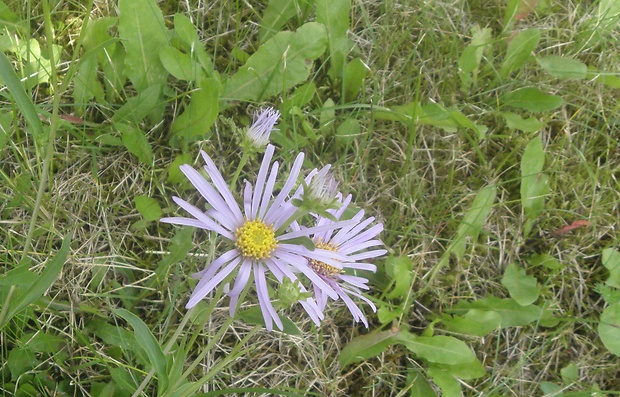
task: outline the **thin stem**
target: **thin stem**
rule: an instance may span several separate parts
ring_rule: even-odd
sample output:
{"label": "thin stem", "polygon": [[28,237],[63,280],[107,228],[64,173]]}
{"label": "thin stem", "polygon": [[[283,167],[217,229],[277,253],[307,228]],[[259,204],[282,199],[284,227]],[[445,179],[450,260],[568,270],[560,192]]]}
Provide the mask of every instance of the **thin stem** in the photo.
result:
{"label": "thin stem", "polygon": [[250,151],[246,149],[243,153],[242,157],[233,176],[229,185],[230,189],[232,190],[235,186],[242,170],[245,165],[247,162],[250,156]]}

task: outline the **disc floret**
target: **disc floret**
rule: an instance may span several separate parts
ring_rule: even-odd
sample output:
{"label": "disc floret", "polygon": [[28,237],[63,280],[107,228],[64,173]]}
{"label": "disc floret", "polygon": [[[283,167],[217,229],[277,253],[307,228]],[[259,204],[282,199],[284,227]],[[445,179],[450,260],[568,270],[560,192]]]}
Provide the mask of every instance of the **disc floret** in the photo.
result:
{"label": "disc floret", "polygon": [[240,227],[236,231],[236,247],[240,250],[243,257],[256,260],[269,258],[271,254],[277,246],[277,242],[274,228],[266,224],[260,220],[254,220],[252,221],[247,221]]}

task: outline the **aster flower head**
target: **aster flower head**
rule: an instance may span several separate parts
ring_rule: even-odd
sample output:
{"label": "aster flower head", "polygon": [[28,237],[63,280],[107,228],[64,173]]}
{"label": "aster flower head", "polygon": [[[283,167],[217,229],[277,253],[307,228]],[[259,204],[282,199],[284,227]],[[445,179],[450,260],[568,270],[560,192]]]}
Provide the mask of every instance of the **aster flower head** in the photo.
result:
{"label": "aster flower head", "polygon": [[256,149],[263,149],[269,142],[270,135],[280,116],[280,112],[271,107],[255,112],[253,123],[245,132],[245,136],[252,146]]}
{"label": "aster flower head", "polygon": [[[368,290],[367,279],[349,273],[356,270],[376,271],[376,266],[366,260],[382,256],[388,252],[384,249],[376,249],[384,244],[376,237],[383,229],[383,225],[379,223],[369,227],[374,220],[374,216],[364,219],[364,211],[360,210],[350,219],[353,223],[336,231],[332,229],[310,234],[317,251],[330,252],[339,258],[340,267],[314,259],[309,259],[310,266],[321,279],[336,291],[338,298],[343,300],[356,322],[362,322],[368,328],[368,323],[366,317],[351,297],[355,297],[363,300],[376,312],[376,307],[371,301],[362,295],[361,290]],[[316,222],[317,227],[324,226],[340,221],[351,201],[351,194],[344,199],[340,196],[341,207],[336,210],[328,210],[330,217],[318,216]],[[325,289],[313,283],[312,291],[321,310],[326,306],[328,295],[324,293]],[[295,222],[292,226],[294,230],[304,230]]]}
{"label": "aster flower head", "polygon": [[[293,281],[297,280],[296,274],[291,269],[304,274],[312,281],[314,288],[335,299],[339,296],[334,289],[311,269],[310,264],[312,260],[327,262],[333,266],[338,266],[337,259],[320,250],[310,252],[300,244],[295,244],[290,240],[348,225],[352,222],[320,225],[303,230],[286,231],[298,209],[290,203],[289,194],[297,181],[304,157],[301,152],[295,160],[288,177],[278,194],[273,194],[278,172],[278,162],[271,163],[274,147],[268,144],[254,186],[246,181],[243,196],[243,206],[239,205],[213,161],[205,152],[201,152],[206,164],[204,168],[210,180],[205,179],[199,172],[189,165],[182,165],[180,169],[207,202],[210,207],[206,212],[178,197],[172,197],[175,202],[193,217],[164,217],[160,222],[196,227],[215,232],[231,242],[228,250],[193,276],[200,279],[185,308],[191,308],[208,295],[236,270],[237,274],[233,286],[227,293],[230,298],[230,315],[234,316],[240,294],[253,276],[259,303],[267,329],[272,330],[272,321],[282,330],[283,325],[272,304],[267,288],[267,273],[272,273],[280,283],[286,277]],[[318,325],[323,316],[315,301],[309,298],[300,302],[313,321]]]}
{"label": "aster flower head", "polygon": [[310,212],[332,218],[331,214],[326,210],[330,209],[336,209],[340,207],[340,203],[337,199],[339,194],[338,189],[338,184],[331,171],[330,172],[331,165],[329,164],[319,170],[315,169],[311,171],[295,194],[292,201],[297,207],[305,208]]}

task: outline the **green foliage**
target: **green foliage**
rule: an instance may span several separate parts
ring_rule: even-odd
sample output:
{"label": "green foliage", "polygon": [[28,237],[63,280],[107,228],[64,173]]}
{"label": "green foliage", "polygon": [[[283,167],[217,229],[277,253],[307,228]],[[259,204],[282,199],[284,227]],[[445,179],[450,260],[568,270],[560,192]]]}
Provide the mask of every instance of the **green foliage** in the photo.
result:
{"label": "green foliage", "polygon": [[527,237],[530,233],[536,219],[544,209],[545,197],[548,192],[548,177],[543,171],[545,160],[545,154],[543,148],[541,136],[537,136],[527,144],[522,157],[521,164],[521,203],[525,216],[525,222],[523,228],[523,234]]}
{"label": "green foliage", "polygon": [[501,281],[502,285],[508,290],[512,299],[513,299],[522,306],[526,306],[533,303],[539,298],[540,288],[535,277],[527,275],[524,269],[519,268],[518,264],[512,263],[505,269],[504,275]]}
{"label": "green foliage", "polygon": [[509,43],[506,54],[506,55],[499,71],[499,76],[504,79],[508,77],[510,73],[520,69],[530,57],[532,52],[536,49],[541,37],[540,31],[537,29],[528,29],[518,33]]}

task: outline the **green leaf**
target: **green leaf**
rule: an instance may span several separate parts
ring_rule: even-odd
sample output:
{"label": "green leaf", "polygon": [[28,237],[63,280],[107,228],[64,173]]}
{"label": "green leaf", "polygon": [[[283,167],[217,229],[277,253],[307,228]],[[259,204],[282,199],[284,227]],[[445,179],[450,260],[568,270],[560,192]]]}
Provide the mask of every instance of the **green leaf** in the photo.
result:
{"label": "green leaf", "polygon": [[502,299],[492,296],[471,302],[460,301],[450,311],[456,313],[466,312],[472,309],[477,309],[483,311],[493,311],[498,313],[501,317],[500,327],[504,328],[522,326],[539,321],[544,326],[551,325],[554,318],[549,315],[547,311],[535,305],[522,306],[512,299]]}
{"label": "green leaf", "polygon": [[4,275],[0,276],[0,286],[22,285],[26,285],[31,284],[33,280],[37,278],[37,273],[30,271],[30,263],[24,263],[6,272]]}
{"label": "green leaf", "polygon": [[577,382],[579,379],[579,369],[575,363],[569,363],[569,364],[560,370],[560,373],[564,382],[567,384],[574,382]]}
{"label": "green leaf", "polygon": [[259,41],[263,43],[278,33],[288,20],[297,15],[299,8],[304,8],[308,6],[308,0],[270,0],[268,5],[264,12],[260,25],[259,37]]}
{"label": "green leaf", "polygon": [[360,125],[358,121],[352,118],[346,118],[338,127],[336,131],[336,140],[341,143],[347,144],[352,142],[361,135],[361,129]]}
{"label": "green leaf", "polygon": [[562,268],[563,266],[558,260],[551,255],[547,254],[534,254],[525,259],[530,266],[543,266],[551,270],[557,270]]}
{"label": "green leaf", "polygon": [[120,326],[116,326],[109,323],[105,320],[100,319],[96,319],[88,322],[87,327],[88,331],[90,332],[105,343],[111,346],[119,347],[123,350],[137,353],[140,349],[135,337],[130,331]]}
{"label": "green leaf", "polygon": [[98,66],[96,54],[91,53],[90,56],[83,56],[79,64],[78,70],[74,78],[74,83],[73,98],[74,96],[76,114],[80,115],[84,113],[86,105],[90,100],[96,97],[101,99],[103,103],[103,88],[101,84],[98,80],[97,71],[98,73]]}
{"label": "green leaf", "polygon": [[393,330],[383,331],[377,330],[367,334],[353,338],[341,351],[339,357],[339,361],[342,367],[347,365],[363,361],[369,358],[379,355],[389,347],[397,342],[396,338],[401,331],[399,330]]}
{"label": "green leaf", "polygon": [[38,113],[30,97],[26,93],[20,79],[15,72],[11,63],[3,52],[0,52],[0,81],[4,81],[8,89],[8,91],[13,97],[15,103],[27,122],[35,139],[41,139],[43,134],[43,129],[41,121],[38,116]]}
{"label": "green leaf", "polygon": [[168,382],[166,367],[167,360],[162,350],[160,345],[146,325],[139,317],[125,309],[113,309],[114,314],[124,319],[132,326],[137,343],[146,353],[153,368],[154,368],[158,378],[158,385],[159,395],[162,395],[162,392],[166,390]]}
{"label": "green leaf", "polygon": [[417,370],[412,368],[408,370],[407,375],[407,383],[410,387],[409,392],[411,397],[437,397],[435,392],[426,378]]}
{"label": "green leaf", "polygon": [[9,305],[6,314],[1,320],[0,325],[0,329],[9,322],[10,319],[22,310],[45,294],[58,277],[66,261],[67,256],[69,252],[71,239],[69,235],[64,237],[61,247],[51,260],[45,266],[43,271],[32,283],[28,288],[23,291],[17,293],[11,302],[5,303]]}
{"label": "green leaf", "polygon": [[188,54],[182,52],[172,46],[168,46],[161,49],[159,54],[161,62],[165,69],[177,79],[187,81],[198,81],[206,77],[206,75],[199,64]]}
{"label": "green leaf", "polygon": [[162,215],[162,211],[157,200],[147,196],[136,196],[134,199],[136,207],[145,220],[149,221],[153,221],[159,219]]}
{"label": "green leaf", "polygon": [[475,309],[471,309],[462,316],[452,316],[444,315],[441,320],[447,330],[458,333],[476,336],[484,336],[500,328],[501,320],[502,320],[500,314],[494,311],[487,311]]}
{"label": "green leaf", "polygon": [[522,306],[526,306],[535,302],[538,298],[540,290],[535,277],[527,275],[524,269],[519,268],[518,264],[511,263],[505,270],[501,283],[509,292],[511,297]]}
{"label": "green leaf", "polygon": [[566,57],[553,55],[548,55],[550,56],[538,57],[535,59],[543,69],[553,77],[564,80],[582,80],[586,78],[587,72],[587,66],[583,63],[574,59]]}
{"label": "green leaf", "polygon": [[9,353],[6,362],[8,368],[11,374],[11,377],[15,380],[40,364],[40,361],[38,360],[33,352],[23,348],[13,348]]}
{"label": "green leaf", "polygon": [[540,40],[540,31],[537,29],[527,29],[517,34],[510,42],[508,46],[506,56],[500,69],[499,74],[502,79],[506,78],[511,72],[520,68],[528,59],[537,46]]}
{"label": "green leaf", "polygon": [[330,59],[330,71],[331,75],[340,79],[344,70],[346,54],[349,52],[353,45],[352,41],[346,37],[346,33],[350,26],[351,0],[315,0],[316,17],[316,21],[323,24],[327,30],[327,37],[329,45]]}
{"label": "green leaf", "polygon": [[609,306],[605,309],[601,315],[600,322],[598,328],[599,336],[607,349],[612,353],[620,357],[620,302]]}
{"label": "green leaf", "polygon": [[477,359],[472,350],[462,341],[450,336],[433,336],[429,337],[423,336],[418,336],[402,331],[395,339],[402,344],[417,356],[433,363],[455,365],[469,363]]}
{"label": "green leaf", "polygon": [[609,270],[610,274],[605,283],[610,286],[620,289],[620,252],[612,248],[608,248],[602,251],[602,262],[603,266]]}
{"label": "green leaf", "polygon": [[356,99],[363,86],[364,81],[369,71],[369,67],[359,58],[355,58],[346,65],[343,76],[343,84],[344,98],[345,104]]}
{"label": "green leaf", "polygon": [[467,380],[471,380],[480,378],[486,376],[486,371],[484,367],[480,361],[476,357],[473,361],[465,363],[453,365],[441,364],[434,364],[434,366],[445,369],[452,375],[457,378]]}
{"label": "green leaf", "polygon": [[110,374],[116,386],[117,386],[127,394],[125,395],[129,395],[134,392],[137,388],[136,383],[130,372],[124,367],[118,367],[109,369]]}
{"label": "green leaf", "polygon": [[507,126],[512,129],[520,130],[526,132],[535,132],[539,130],[545,126],[545,123],[540,122],[537,118],[532,117],[525,119],[521,118],[518,114],[510,112],[502,112],[502,114],[506,120]]}
{"label": "green leaf", "polygon": [[152,85],[145,89],[136,96],[129,98],[125,104],[119,109],[115,113],[112,118],[112,123],[119,123],[129,121],[137,125],[148,115],[160,107],[162,103],[160,100],[160,96],[162,89],[162,85]]}
{"label": "green leaf", "polygon": [[118,123],[114,125],[121,133],[122,141],[129,152],[137,156],[140,161],[141,162],[147,165],[153,165],[153,159],[152,148],[145,135],[139,128],[123,123]]}
{"label": "green leaf", "polygon": [[387,299],[404,298],[408,295],[413,279],[413,261],[407,256],[394,256],[390,255],[385,262],[385,271],[392,281],[394,286],[392,290],[386,294]]}
{"label": "green leaf", "polygon": [[200,82],[199,89],[192,93],[189,105],[186,106],[182,113],[172,124],[170,128],[173,135],[180,137],[184,143],[191,142],[194,138],[207,139],[211,134],[210,130],[216,120],[219,113],[219,83],[214,79],[205,79]]}
{"label": "green leaf", "polygon": [[265,43],[251,56],[243,67],[223,84],[221,97],[229,100],[252,101],[260,101],[278,94],[306,80],[310,74],[312,62],[324,53],[327,45],[327,40],[325,28],[322,24],[311,22],[303,25],[295,33],[289,32],[280,32]]}
{"label": "green leaf", "polygon": [[184,153],[186,154],[181,154],[176,157],[173,161],[168,168],[168,177],[167,179],[169,183],[174,184],[179,184],[187,181],[184,175],[181,171],[179,167],[184,164],[191,164],[193,160],[190,154]]}
{"label": "green leaf", "polygon": [[496,185],[490,185],[481,189],[476,196],[470,208],[463,218],[458,228],[455,236],[442,257],[441,262],[448,262],[450,254],[455,254],[458,259],[462,261],[466,247],[467,237],[470,237],[473,242],[477,240],[481,229],[491,211],[496,195]]}
{"label": "green leaf", "polygon": [[477,80],[477,76],[480,63],[485,50],[492,41],[492,31],[489,27],[481,29],[477,24],[471,29],[472,33],[472,41],[465,49],[458,60],[459,74],[465,88],[469,87],[469,85]]}
{"label": "green leaf", "polygon": [[427,373],[432,379],[435,384],[440,388],[442,392],[441,397],[462,397],[462,393],[461,386],[460,382],[448,371],[434,366],[431,366],[427,371]]}
{"label": "green leaf", "polygon": [[[238,318],[247,323],[252,324],[265,326],[265,323],[261,307],[253,307],[248,309],[241,311],[237,314]],[[301,330],[297,327],[295,323],[291,321],[288,317],[280,316],[283,324],[283,328],[282,332],[290,335],[301,336],[302,334]]]}
{"label": "green leaf", "polygon": [[522,157],[521,164],[521,186],[520,190],[521,196],[521,204],[526,218],[526,222],[524,226],[524,236],[528,236],[534,221],[544,209],[545,197],[548,193],[548,176],[542,172],[544,166],[545,158],[541,137],[537,136],[527,144]]}
{"label": "green leaf", "polygon": [[522,108],[532,112],[543,112],[555,109],[563,105],[564,101],[561,97],[544,93],[538,89],[533,87],[526,88],[522,88],[507,94],[503,95],[503,101],[506,106]]}
{"label": "green leaf", "polygon": [[165,85],[168,74],[160,61],[159,54],[160,50],[168,45],[167,29],[162,14],[155,0],[118,0],[119,17],[118,32],[126,52],[125,62],[127,70],[127,74],[139,93],[154,85]]}
{"label": "green leaf", "polygon": [[[188,17],[180,13],[176,13],[174,16],[174,33],[184,45],[185,53],[189,54],[193,60],[197,62],[207,74],[209,76],[213,76],[213,61],[204,48],[204,46],[200,39],[196,28]],[[200,81],[203,77],[195,78],[196,81]]]}

